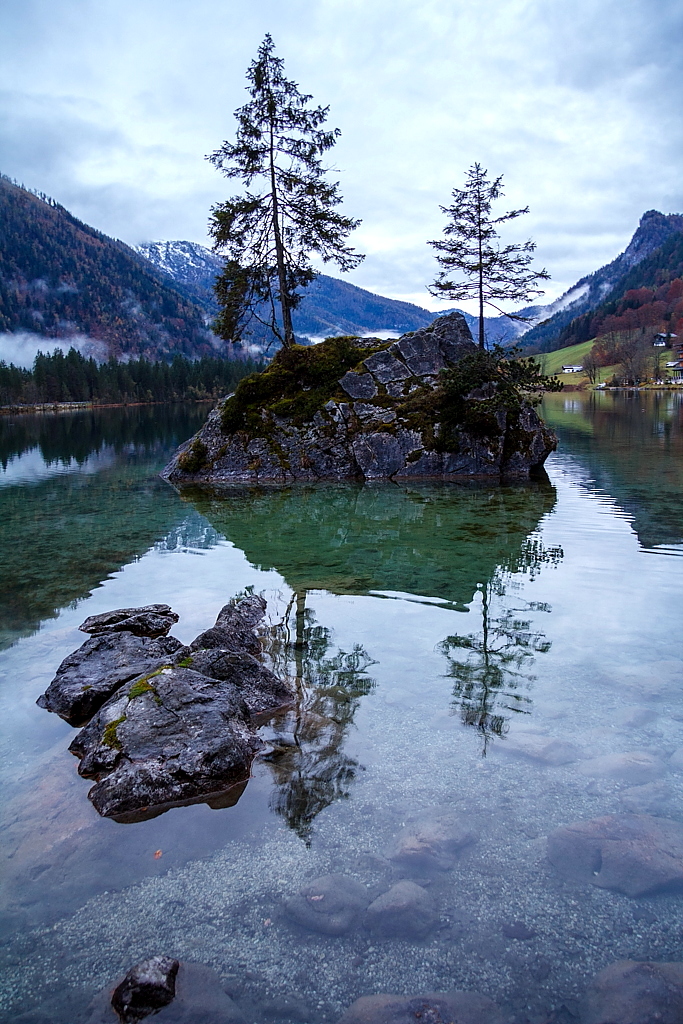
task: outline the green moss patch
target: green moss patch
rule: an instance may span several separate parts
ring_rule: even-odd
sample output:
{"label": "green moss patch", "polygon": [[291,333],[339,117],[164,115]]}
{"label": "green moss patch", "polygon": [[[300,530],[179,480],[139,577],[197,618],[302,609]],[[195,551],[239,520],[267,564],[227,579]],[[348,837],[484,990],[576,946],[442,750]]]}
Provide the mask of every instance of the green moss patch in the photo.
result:
{"label": "green moss patch", "polygon": [[121,716],[121,717],[109,723],[104,730],[102,740],[103,744],[111,748],[121,750],[122,746],[117,734],[117,730],[120,724],[125,721],[125,716]]}
{"label": "green moss patch", "polygon": [[331,398],[346,397],[339,387],[338,381],[349,369],[363,371],[361,364],[365,358],[388,347],[392,343],[369,338],[366,344],[354,337],[327,338],[319,345],[305,346],[296,345],[289,349],[280,349],[270,365],[262,372],[243,379],[238,385],[234,395],[224,403],[222,414],[222,428],[227,434],[243,430],[255,437],[269,432],[268,426],[262,415],[262,411],[281,417],[291,418],[297,426],[309,421]]}
{"label": "green moss patch", "polygon": [[207,467],[209,463],[207,447],[201,439],[195,438],[189,448],[179,457],[178,462],[179,467],[185,472],[189,474],[195,474]]}

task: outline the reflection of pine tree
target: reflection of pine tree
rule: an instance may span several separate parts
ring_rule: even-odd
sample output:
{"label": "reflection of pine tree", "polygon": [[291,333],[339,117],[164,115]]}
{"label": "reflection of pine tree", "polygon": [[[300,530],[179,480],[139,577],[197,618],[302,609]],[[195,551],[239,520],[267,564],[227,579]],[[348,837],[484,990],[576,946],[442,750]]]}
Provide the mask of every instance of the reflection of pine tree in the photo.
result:
{"label": "reflection of pine tree", "polygon": [[[373,661],[359,644],[349,652],[338,650],[331,654],[331,631],[315,623],[314,613],[305,606],[306,592],[293,595],[282,622],[271,628],[268,650],[276,674],[288,677],[296,684],[297,705],[278,720],[276,728],[275,750],[269,759],[276,787],[270,805],[302,839],[309,843],[312,835],[312,822],[321,811],[336,800],[348,797],[351,783],[360,769],[358,762],[344,754],[343,745],[361,698],[371,692],[376,682],[366,674]],[[291,621],[294,613],[295,632],[292,636]]]}
{"label": "reflection of pine tree", "polygon": [[[511,573],[508,569],[499,568],[490,581],[480,586],[482,626],[478,633],[449,636],[438,646],[449,662],[448,676],[455,680],[453,691],[453,709],[458,710],[464,724],[477,728],[482,735],[484,757],[491,737],[505,735],[510,714],[530,714],[532,700],[522,689],[528,690],[535,677],[528,671],[537,653],[546,653],[552,646],[542,632],[532,632],[530,619],[518,617],[520,612],[550,612],[550,605],[537,602],[524,602],[524,608],[506,608],[497,616],[492,609],[493,599],[505,597]],[[560,548],[546,549],[538,538],[532,537],[525,543],[519,556],[515,561],[515,570],[535,578],[543,564],[557,564],[564,554]]]}

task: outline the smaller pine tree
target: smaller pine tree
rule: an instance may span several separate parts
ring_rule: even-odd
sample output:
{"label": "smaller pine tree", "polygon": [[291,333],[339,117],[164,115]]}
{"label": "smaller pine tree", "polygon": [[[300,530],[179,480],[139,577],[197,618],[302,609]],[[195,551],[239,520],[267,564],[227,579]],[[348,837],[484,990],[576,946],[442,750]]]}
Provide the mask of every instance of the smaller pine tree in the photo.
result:
{"label": "smaller pine tree", "polygon": [[[551,278],[546,270],[532,271],[530,266],[536,246],[531,240],[521,244],[499,245],[497,226],[529,212],[528,207],[507,212],[496,218],[491,216],[492,203],[503,194],[501,175],[491,182],[478,162],[467,171],[467,180],[464,189],[453,189],[453,205],[439,208],[450,218],[443,232],[447,238],[428,242],[437,250],[436,260],[443,268],[428,289],[433,296],[458,301],[477,298],[479,305],[479,348],[485,348],[484,305],[490,305],[500,314],[518,322],[530,319],[519,314],[505,312],[498,307],[497,302],[525,302],[544,293],[535,283]],[[465,275],[465,280],[455,281],[450,276],[455,270]]]}

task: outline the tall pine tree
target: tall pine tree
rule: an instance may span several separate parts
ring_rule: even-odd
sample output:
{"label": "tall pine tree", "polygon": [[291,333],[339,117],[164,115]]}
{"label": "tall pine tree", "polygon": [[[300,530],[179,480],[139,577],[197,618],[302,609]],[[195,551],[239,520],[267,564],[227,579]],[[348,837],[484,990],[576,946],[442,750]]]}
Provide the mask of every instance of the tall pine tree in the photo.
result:
{"label": "tall pine tree", "polygon": [[[550,276],[545,269],[535,272],[529,268],[536,246],[531,240],[521,244],[499,245],[497,226],[529,212],[528,207],[507,212],[496,218],[491,217],[492,203],[503,194],[502,175],[491,182],[478,162],[468,169],[465,189],[453,189],[453,205],[439,208],[450,218],[444,230],[445,239],[428,242],[437,250],[436,259],[443,269],[428,289],[432,295],[455,301],[477,298],[479,305],[479,348],[485,348],[484,305],[490,305],[499,313],[513,320],[524,321],[530,318],[501,310],[495,302],[524,302],[544,293],[535,284],[541,280],[549,280]],[[450,276],[455,271],[461,272],[467,280],[453,281]]]}
{"label": "tall pine tree", "polygon": [[253,317],[267,326],[286,348],[294,344],[292,313],[301,299],[301,290],[317,276],[309,257],[315,253],[325,263],[333,260],[343,272],[354,268],[364,258],[346,244],[347,235],[360,223],[335,210],[342,200],[337,183],[328,182],[321,156],[334,145],[341,131],[324,129],[330,107],[310,107],[312,96],[300,93],[297,84],[285,78],[283,59],[274,56],[274,42],[268,33],[247,72],[250,101],[236,111],[237,127],[235,142],[227,141],[207,158],[228,177],[241,179],[245,192],[213,207],[210,228],[215,251],[226,255],[225,270],[217,280],[216,293],[221,308],[213,327],[222,338],[238,341]]}

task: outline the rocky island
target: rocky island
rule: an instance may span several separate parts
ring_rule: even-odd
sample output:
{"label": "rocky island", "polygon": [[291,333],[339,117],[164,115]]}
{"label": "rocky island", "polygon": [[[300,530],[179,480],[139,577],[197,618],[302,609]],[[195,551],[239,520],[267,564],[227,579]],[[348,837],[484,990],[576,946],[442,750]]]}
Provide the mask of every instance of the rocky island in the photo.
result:
{"label": "rocky island", "polygon": [[528,478],[557,446],[555,435],[543,424],[524,391],[499,373],[500,360],[476,348],[464,317],[456,312],[437,318],[433,324],[390,342],[372,338],[330,338],[318,345],[281,349],[264,371],[241,380],[235,392],[218,403],[199,432],[179,448],[161,476],[174,483],[289,482],[326,480],[484,477]]}

